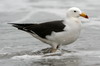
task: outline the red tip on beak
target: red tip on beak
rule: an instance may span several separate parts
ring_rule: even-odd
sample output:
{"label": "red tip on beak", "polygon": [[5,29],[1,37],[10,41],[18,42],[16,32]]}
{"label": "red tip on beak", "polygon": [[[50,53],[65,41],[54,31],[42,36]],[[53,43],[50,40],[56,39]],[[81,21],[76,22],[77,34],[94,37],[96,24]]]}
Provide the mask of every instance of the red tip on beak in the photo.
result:
{"label": "red tip on beak", "polygon": [[88,19],[89,18],[85,13],[81,13],[80,16],[81,16]]}

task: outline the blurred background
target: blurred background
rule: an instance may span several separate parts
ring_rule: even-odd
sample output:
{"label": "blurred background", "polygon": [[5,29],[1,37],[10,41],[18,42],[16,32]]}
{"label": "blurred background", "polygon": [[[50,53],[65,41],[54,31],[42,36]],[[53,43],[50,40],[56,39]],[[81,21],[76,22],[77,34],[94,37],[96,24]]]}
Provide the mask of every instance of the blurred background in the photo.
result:
{"label": "blurred background", "polygon": [[[62,66],[100,66],[100,0],[61,0],[0,0],[0,66]],[[74,43],[67,46],[62,47],[67,50],[76,51],[75,53],[67,53],[60,57],[51,57],[43,58],[41,59],[40,57],[28,55],[31,53],[35,51],[41,50],[41,49],[49,47],[47,44],[45,44],[34,38],[32,36],[25,32],[19,30],[6,23],[37,23],[49,21],[65,19],[67,9],[71,7],[76,7],[80,8],[83,12],[86,12],[89,17],[89,19],[79,18],[82,20],[83,24],[83,28],[80,35],[79,39],[75,42]]]}

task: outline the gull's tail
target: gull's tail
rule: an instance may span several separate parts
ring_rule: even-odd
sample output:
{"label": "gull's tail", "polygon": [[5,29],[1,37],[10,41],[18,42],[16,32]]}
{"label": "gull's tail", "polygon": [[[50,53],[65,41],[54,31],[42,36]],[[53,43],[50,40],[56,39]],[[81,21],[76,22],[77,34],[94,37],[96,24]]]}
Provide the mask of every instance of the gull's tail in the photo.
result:
{"label": "gull's tail", "polygon": [[12,23],[7,23],[10,24],[14,27],[18,28],[20,30],[28,32],[32,32],[29,30],[31,29],[30,26],[35,27],[33,26],[37,24],[24,24]]}

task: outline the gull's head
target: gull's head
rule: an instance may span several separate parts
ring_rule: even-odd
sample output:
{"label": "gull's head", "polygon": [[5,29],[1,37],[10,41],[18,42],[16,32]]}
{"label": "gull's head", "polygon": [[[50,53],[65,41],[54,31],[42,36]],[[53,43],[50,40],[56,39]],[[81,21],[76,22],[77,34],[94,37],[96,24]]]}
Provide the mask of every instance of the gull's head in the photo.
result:
{"label": "gull's head", "polygon": [[85,18],[87,18],[89,17],[78,8],[76,7],[71,7],[73,8],[69,8],[67,12],[67,17],[79,18],[81,16]]}

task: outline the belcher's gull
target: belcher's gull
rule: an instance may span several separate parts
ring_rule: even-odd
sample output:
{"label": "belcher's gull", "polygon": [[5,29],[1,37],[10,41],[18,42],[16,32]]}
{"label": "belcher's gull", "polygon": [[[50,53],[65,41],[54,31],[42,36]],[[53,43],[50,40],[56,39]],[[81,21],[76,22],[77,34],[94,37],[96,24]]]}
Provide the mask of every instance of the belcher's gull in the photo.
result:
{"label": "belcher's gull", "polygon": [[71,7],[73,8],[69,8],[67,11],[65,20],[61,20],[46,22],[38,24],[23,24],[11,23],[12,25],[20,30],[21,30],[25,31],[29,33],[34,37],[38,39],[43,42],[48,44],[51,45],[52,49],[51,48],[51,52],[56,52],[57,49],[62,45],[67,45],[72,43],[77,40],[77,39],[79,36],[81,29],[81,22],[79,18],[81,16],[85,18],[89,18],[88,17],[85,13],[81,12],[81,11],[80,9],[76,7]]}

